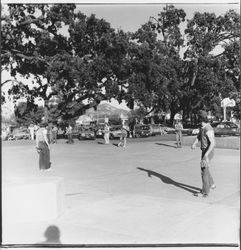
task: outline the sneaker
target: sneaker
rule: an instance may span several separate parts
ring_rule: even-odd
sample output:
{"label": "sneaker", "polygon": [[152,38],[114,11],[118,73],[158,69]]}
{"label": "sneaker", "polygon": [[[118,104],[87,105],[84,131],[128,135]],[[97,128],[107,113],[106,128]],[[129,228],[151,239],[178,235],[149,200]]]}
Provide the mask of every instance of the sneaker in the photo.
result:
{"label": "sneaker", "polygon": [[50,172],[54,171],[53,168],[49,168],[44,171],[46,171]]}
{"label": "sneaker", "polygon": [[216,185],[214,183],[210,188],[210,190],[212,190],[216,189]]}
{"label": "sneaker", "polygon": [[207,198],[208,196],[208,194],[204,194],[201,192],[197,192],[199,193],[195,193],[194,196],[198,197]]}

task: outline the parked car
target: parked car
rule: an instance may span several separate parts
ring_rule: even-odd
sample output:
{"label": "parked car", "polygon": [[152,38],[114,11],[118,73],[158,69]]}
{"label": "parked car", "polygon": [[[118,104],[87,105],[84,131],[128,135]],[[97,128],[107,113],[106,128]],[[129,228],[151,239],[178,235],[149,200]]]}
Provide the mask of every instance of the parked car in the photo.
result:
{"label": "parked car", "polygon": [[112,125],[110,128],[110,139],[119,139],[121,135],[122,131],[121,133],[121,125]]}
{"label": "parked car", "polygon": [[200,128],[197,128],[192,130],[192,134],[190,135],[198,135],[200,131]]}
{"label": "parked car", "polygon": [[227,121],[226,122],[222,121],[223,122],[215,122],[210,125],[214,128],[214,132],[216,136],[231,136],[240,135],[240,129],[235,123]]}
{"label": "parked car", "polygon": [[166,127],[165,130],[167,134],[174,134],[176,132],[175,128],[171,127]]}
{"label": "parked car", "polygon": [[81,127],[79,126],[75,126],[74,128],[73,126],[72,134],[72,138],[79,138]]}
{"label": "parked car", "polygon": [[160,124],[149,124],[150,128],[151,137],[152,136],[165,134],[163,133],[166,133],[165,128],[166,128],[164,125]]}
{"label": "parked car", "polygon": [[59,127],[57,133],[57,139],[66,139],[67,138],[66,131],[62,128]]}
{"label": "parked car", "polygon": [[185,122],[187,123],[183,123],[183,128],[182,133],[188,135],[188,136],[192,135],[196,135],[198,134],[200,129],[199,130],[200,125],[199,124],[195,124],[190,122]]}
{"label": "parked car", "polygon": [[84,140],[84,139],[95,140],[96,136],[95,133],[94,128],[87,126],[83,126],[85,127],[80,127],[79,132],[79,133],[78,137],[80,141],[81,139]]}
{"label": "parked car", "polygon": [[103,123],[99,123],[101,124],[97,124],[96,133],[96,137],[99,138],[103,138],[104,136],[104,128],[105,124]]}
{"label": "parked car", "polygon": [[138,124],[134,126],[134,136],[137,137],[147,137],[151,135],[151,129],[150,125],[142,125]]}
{"label": "parked car", "polygon": [[18,127],[20,128],[14,128],[12,131],[7,137],[8,140],[20,140],[22,139],[27,140],[31,139],[31,137],[28,129],[23,127]]}

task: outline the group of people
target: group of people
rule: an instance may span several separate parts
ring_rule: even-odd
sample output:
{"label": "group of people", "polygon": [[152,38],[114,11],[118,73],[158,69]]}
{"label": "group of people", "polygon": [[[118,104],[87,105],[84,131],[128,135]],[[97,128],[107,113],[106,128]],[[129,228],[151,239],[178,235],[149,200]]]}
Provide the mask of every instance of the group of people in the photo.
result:
{"label": "group of people", "polygon": [[[195,195],[203,197],[208,197],[210,191],[216,188],[214,181],[210,173],[210,164],[212,159],[214,155],[215,139],[214,135],[214,131],[212,127],[209,123],[207,114],[204,110],[199,113],[199,118],[201,125],[200,131],[198,135],[190,148],[195,149],[198,142],[200,142],[201,154],[201,159],[200,163],[202,182],[202,187],[201,192]],[[39,166],[40,170],[51,170],[50,153],[50,141],[48,137],[48,123],[41,123],[39,128],[35,131],[37,152],[39,153]],[[128,132],[128,126],[123,124],[121,128],[121,134],[120,141],[118,144],[118,146],[126,147],[126,140]],[[181,130],[183,129],[182,125],[180,121],[178,121],[175,126],[176,132],[177,143],[177,147],[182,147],[182,135]],[[110,125],[106,121],[104,129],[104,136],[105,144],[109,144]],[[70,124],[67,131],[69,139],[69,143],[73,143],[72,132],[72,128]]]}
{"label": "group of people", "polygon": [[[125,149],[126,145],[127,139],[129,128],[127,125],[123,124],[122,123],[121,129],[120,142],[118,143],[118,147],[124,147]],[[108,122],[105,122],[104,131],[104,138],[105,144],[109,145],[108,144],[110,143],[109,139],[110,135],[110,126]]]}

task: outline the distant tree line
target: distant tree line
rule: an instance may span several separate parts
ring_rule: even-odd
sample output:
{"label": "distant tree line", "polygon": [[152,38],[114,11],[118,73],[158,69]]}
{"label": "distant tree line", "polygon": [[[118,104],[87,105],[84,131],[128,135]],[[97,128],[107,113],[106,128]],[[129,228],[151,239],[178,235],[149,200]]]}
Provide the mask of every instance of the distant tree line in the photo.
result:
{"label": "distant tree line", "polygon": [[[112,29],[111,24],[102,19],[98,19],[93,15],[87,16],[77,10],[74,4],[10,4],[3,6],[5,10],[1,18],[1,70],[9,70],[12,78],[1,84],[12,83],[9,93],[16,101],[24,97],[27,101],[21,106],[16,108],[16,116],[27,118],[33,114],[38,121],[38,114],[45,112],[45,120],[70,120],[78,117],[91,107],[96,108],[102,100],[109,101],[113,98],[119,101],[125,100],[130,108],[139,107],[145,115],[151,112],[165,111],[171,113],[171,123],[176,113],[182,113],[184,120],[191,118],[201,109],[209,110],[221,115],[222,111],[220,104],[222,98],[228,97],[236,99],[237,105],[233,111],[237,116],[240,112],[240,15],[232,10],[221,16],[217,16],[213,13],[202,13],[196,12],[192,18],[185,23],[186,13],[172,5],[168,5],[159,13],[158,17],[152,17],[135,32],[128,32]],[[40,97],[44,103],[44,108],[40,112],[35,102]],[[218,46],[222,48],[220,54],[211,53]],[[180,26],[186,24],[183,35]],[[180,53],[184,47],[185,51],[183,58]],[[27,80],[22,81],[20,76]],[[4,102],[4,93],[1,100]]]}

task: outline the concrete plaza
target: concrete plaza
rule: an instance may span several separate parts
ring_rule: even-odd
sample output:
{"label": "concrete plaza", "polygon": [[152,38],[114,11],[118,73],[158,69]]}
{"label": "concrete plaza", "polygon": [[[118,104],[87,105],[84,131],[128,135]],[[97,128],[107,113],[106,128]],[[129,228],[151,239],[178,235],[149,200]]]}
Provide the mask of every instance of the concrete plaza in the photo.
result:
{"label": "concrete plaza", "polygon": [[233,149],[216,149],[212,165],[211,172],[217,186],[207,199],[194,196],[201,186],[201,177],[199,164],[200,158],[200,149],[192,150],[187,146],[176,150],[174,141],[163,141],[161,137],[156,137],[150,141],[128,140],[127,148],[120,148],[116,146],[117,141],[111,141],[111,145],[103,145],[102,140],[92,141],[81,141],[75,140],[75,144],[66,144],[63,139],[56,144],[51,145],[51,160],[54,170],[53,172],[43,172],[38,170],[38,157],[33,141],[2,142],[2,181],[20,179],[26,181],[36,178],[42,179],[57,177],[64,177],[64,206],[63,213],[57,218],[52,220],[33,222],[10,222],[5,218],[3,225],[3,244],[33,244],[45,241],[44,232],[51,225],[58,226],[60,233],[61,244],[148,244],[203,243],[239,244],[240,186],[240,151]]}

